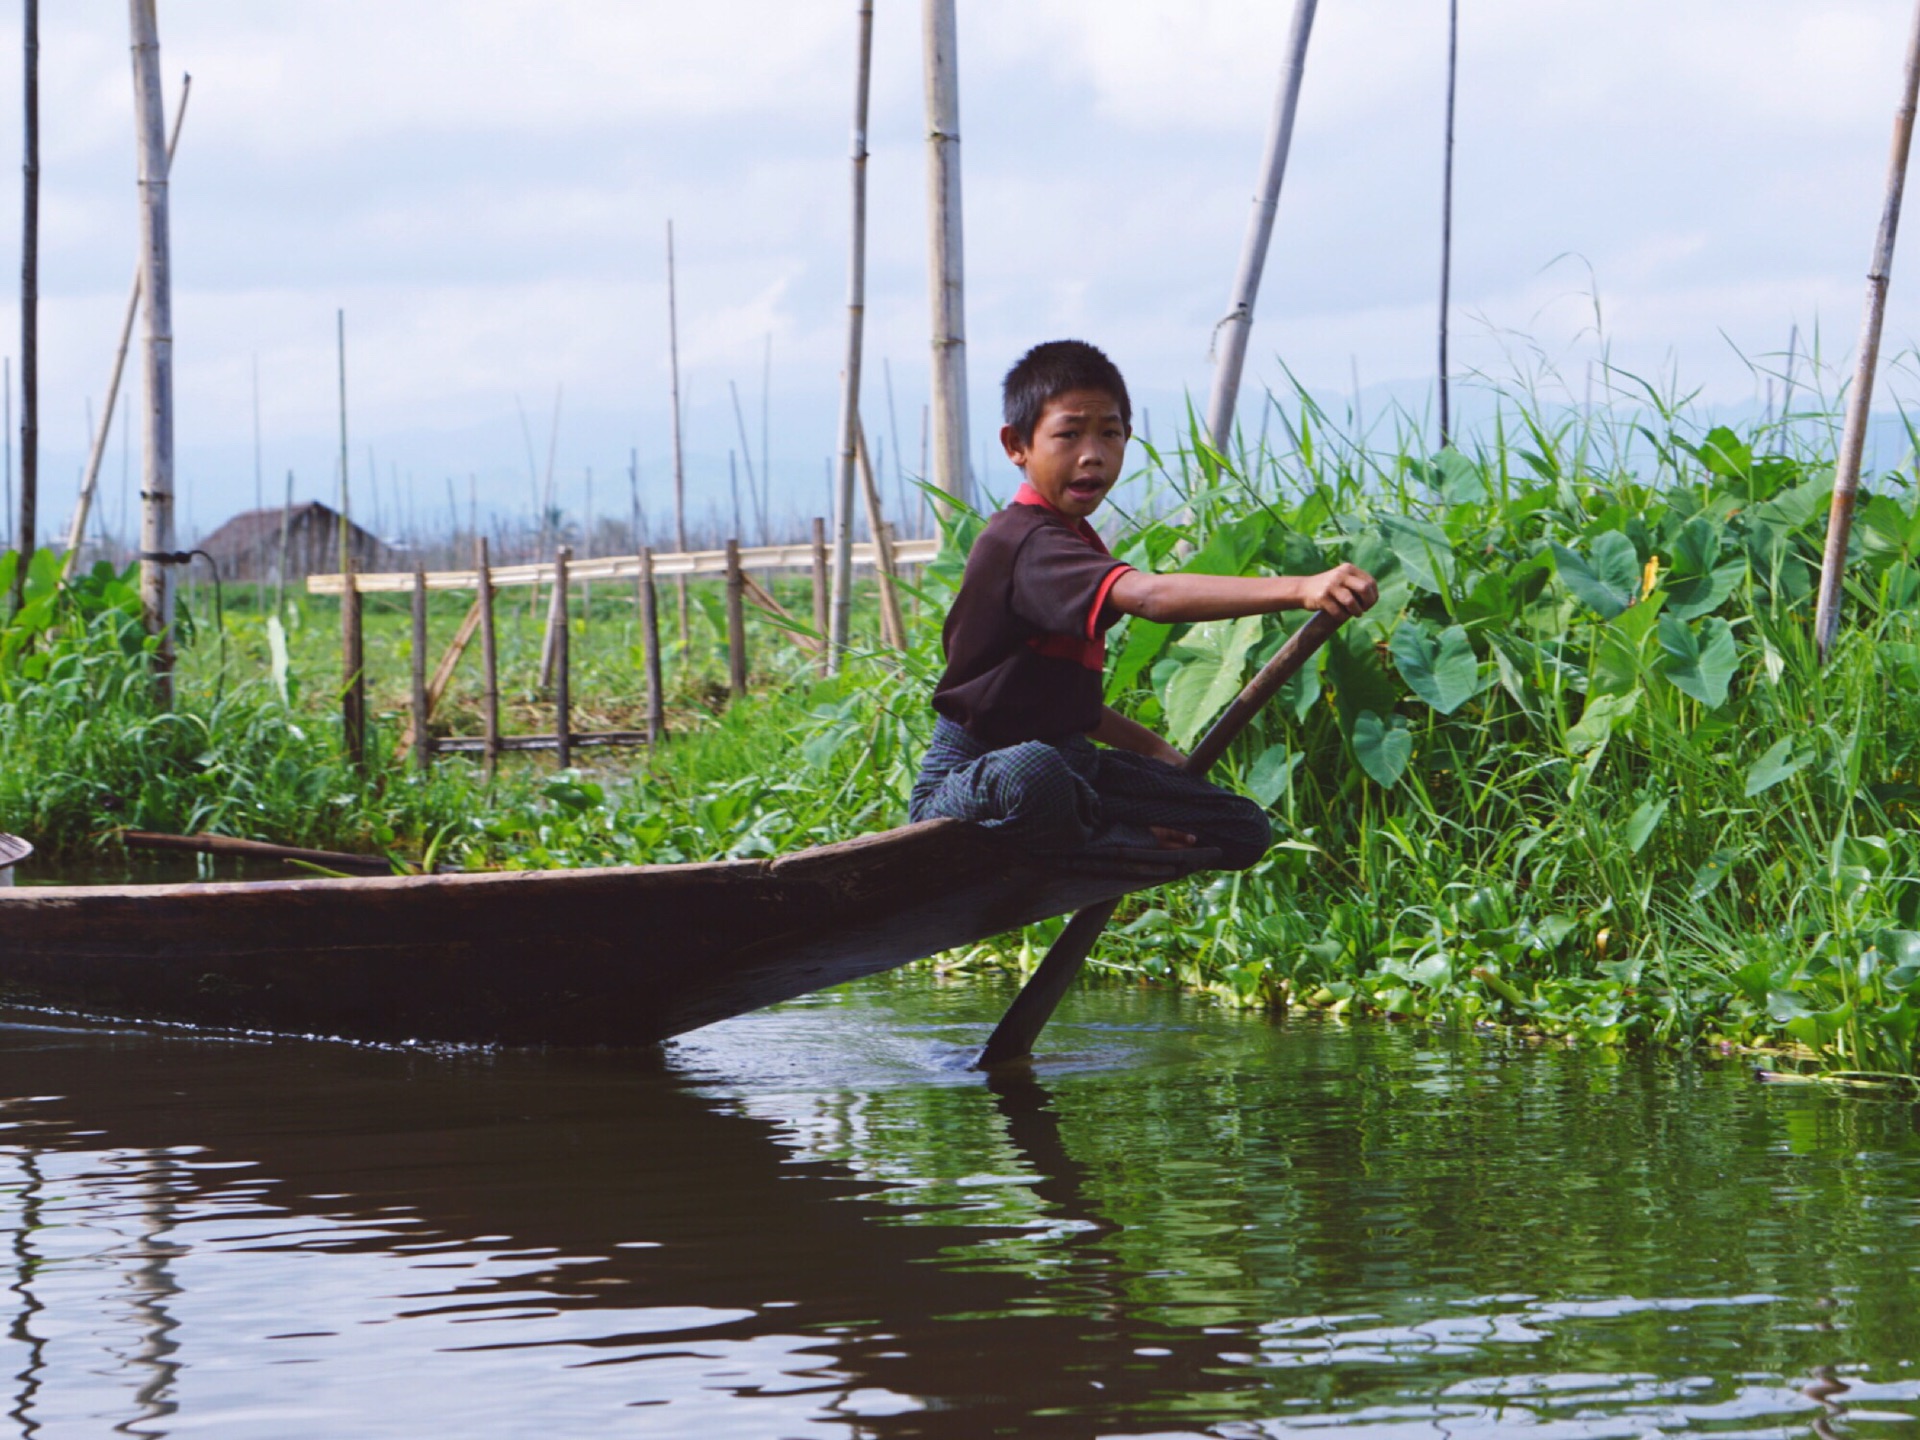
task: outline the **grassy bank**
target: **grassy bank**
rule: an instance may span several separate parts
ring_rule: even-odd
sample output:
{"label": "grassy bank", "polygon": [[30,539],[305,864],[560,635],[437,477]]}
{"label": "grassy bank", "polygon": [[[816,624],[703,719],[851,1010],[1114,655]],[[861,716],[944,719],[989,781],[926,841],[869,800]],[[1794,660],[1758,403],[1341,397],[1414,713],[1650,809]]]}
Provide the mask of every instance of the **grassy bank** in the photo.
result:
{"label": "grassy bank", "polygon": [[[1703,427],[1654,398],[1633,414],[1548,421],[1522,405],[1466,454],[1350,443],[1307,401],[1274,407],[1286,443],[1227,458],[1194,446],[1148,455],[1144,482],[1103,522],[1119,553],[1138,564],[1230,573],[1313,570],[1349,558],[1380,576],[1383,595],[1233,748],[1224,772],[1273,810],[1281,842],[1257,870],[1139,898],[1101,949],[1110,968],[1258,1004],[1290,1002],[1522,1025],[1596,1042],[1791,1042],[1846,1068],[1913,1072],[1920,986],[1920,775],[1920,520],[1910,473],[1877,476],[1860,511],[1842,642],[1823,671],[1807,643],[1831,466],[1810,425],[1744,434]],[[74,615],[29,655],[9,651],[0,685],[0,814],[71,847],[110,821],[455,856],[470,864],[583,864],[776,852],[897,822],[923,735],[952,557],[932,569],[911,655],[862,657],[839,682],[822,683],[770,625],[754,649],[762,675],[746,704],[720,704],[710,620],[673,669],[677,740],[653,758],[607,759],[562,778],[533,760],[511,764],[489,790],[466,761],[444,761],[426,782],[383,760],[364,783],[337,762],[329,611],[310,605],[290,628],[283,700],[260,616],[231,616],[225,686],[217,685],[211,636],[193,644],[179,713],[146,709],[118,581],[58,602]],[[1131,620],[1110,636],[1110,698],[1186,745],[1298,617],[1170,628]],[[637,694],[629,603],[609,597],[582,628],[586,698]],[[374,618],[376,706],[397,709],[406,671],[398,610]],[[1044,927],[961,960],[1018,964],[1048,938]],[[525,728],[534,728],[537,696],[522,685]]]}

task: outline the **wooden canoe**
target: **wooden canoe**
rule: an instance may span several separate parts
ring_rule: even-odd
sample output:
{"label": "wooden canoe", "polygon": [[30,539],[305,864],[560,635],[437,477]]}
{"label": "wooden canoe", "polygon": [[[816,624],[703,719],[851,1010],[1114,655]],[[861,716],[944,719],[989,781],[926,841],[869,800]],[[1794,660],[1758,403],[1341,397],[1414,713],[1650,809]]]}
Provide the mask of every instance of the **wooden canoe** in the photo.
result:
{"label": "wooden canoe", "polygon": [[1040,864],[969,825],[942,819],[776,858],[684,865],[416,876],[122,886],[29,887],[0,890],[0,1002],[215,1028],[401,1042],[641,1045],[1191,873],[1214,853],[1173,851]]}

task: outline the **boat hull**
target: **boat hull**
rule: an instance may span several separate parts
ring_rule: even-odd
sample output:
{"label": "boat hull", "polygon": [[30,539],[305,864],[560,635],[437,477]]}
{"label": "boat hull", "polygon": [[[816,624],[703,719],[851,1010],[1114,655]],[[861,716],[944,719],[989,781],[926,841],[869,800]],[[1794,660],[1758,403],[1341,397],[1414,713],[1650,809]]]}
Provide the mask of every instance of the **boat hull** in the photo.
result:
{"label": "boat hull", "polygon": [[114,1017],[385,1042],[642,1045],[1160,882],[1193,867],[1176,859],[1041,867],[959,822],[935,821],[782,857],[691,865],[421,876],[110,887],[20,887],[0,893],[0,1001]]}

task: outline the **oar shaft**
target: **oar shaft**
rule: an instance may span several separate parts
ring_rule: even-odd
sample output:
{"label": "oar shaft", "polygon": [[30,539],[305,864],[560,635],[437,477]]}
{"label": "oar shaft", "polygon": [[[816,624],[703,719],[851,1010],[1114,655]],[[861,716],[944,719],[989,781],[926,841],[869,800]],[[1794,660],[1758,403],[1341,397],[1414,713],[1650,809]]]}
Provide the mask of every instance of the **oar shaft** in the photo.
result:
{"label": "oar shaft", "polygon": [[[1120,901],[1118,897],[1089,906],[1075,914],[1004,1015],[976,1063],[976,1068],[987,1068],[1030,1057],[1033,1044],[1070,986]],[[1193,750],[1183,768],[1189,775],[1204,775],[1261,708],[1326,642],[1343,621],[1322,612],[1314,615],[1249,682]]]}

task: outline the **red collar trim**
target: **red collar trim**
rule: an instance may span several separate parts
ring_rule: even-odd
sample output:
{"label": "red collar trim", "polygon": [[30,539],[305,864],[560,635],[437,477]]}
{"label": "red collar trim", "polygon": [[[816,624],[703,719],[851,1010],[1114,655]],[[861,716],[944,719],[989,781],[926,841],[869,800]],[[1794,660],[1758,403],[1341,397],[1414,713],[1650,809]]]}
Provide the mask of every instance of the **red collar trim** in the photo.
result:
{"label": "red collar trim", "polygon": [[1047,511],[1067,521],[1070,528],[1079,536],[1098,548],[1105,549],[1088,519],[1070,517],[1047,501],[1031,484],[1023,481],[1012,498],[1010,504],[1033,506]]}

